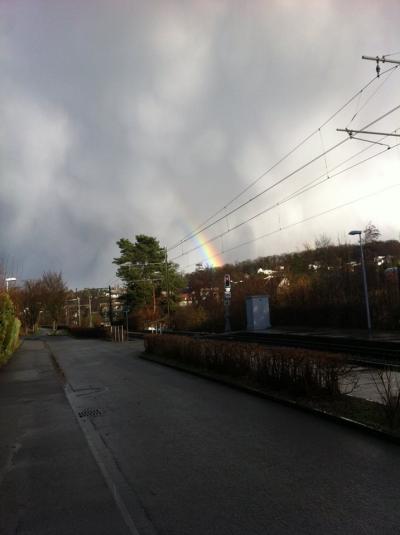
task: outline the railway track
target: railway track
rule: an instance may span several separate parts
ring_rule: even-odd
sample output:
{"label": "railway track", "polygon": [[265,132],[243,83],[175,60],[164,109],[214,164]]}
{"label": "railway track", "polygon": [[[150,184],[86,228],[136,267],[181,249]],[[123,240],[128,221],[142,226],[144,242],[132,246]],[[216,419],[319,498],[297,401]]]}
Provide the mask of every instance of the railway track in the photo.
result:
{"label": "railway track", "polygon": [[256,343],[265,345],[289,347],[298,347],[345,354],[349,356],[349,361],[358,365],[380,367],[386,366],[400,369],[400,343],[385,341],[355,339],[353,338],[343,338],[324,336],[294,334],[237,332],[226,334],[205,336],[205,337],[215,339],[221,339],[251,343]]}
{"label": "railway track", "polygon": [[[178,335],[217,340],[224,340],[275,346],[305,348],[349,355],[349,362],[356,365],[381,368],[385,367],[400,370],[400,343],[383,340],[372,340],[343,337],[336,337],[301,334],[268,332],[258,333],[244,331],[228,333],[205,333],[181,331],[170,331],[166,333]],[[136,337],[143,337],[143,333],[129,333]]]}

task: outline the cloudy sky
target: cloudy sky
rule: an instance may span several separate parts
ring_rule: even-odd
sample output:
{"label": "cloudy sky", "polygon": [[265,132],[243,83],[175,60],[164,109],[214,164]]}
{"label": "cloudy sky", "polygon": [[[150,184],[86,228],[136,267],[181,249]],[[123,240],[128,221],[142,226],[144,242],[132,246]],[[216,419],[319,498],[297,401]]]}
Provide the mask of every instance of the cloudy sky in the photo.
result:
{"label": "cloudy sky", "polygon": [[[143,233],[156,236],[164,246],[174,246],[216,212],[220,221],[168,253],[187,271],[198,261],[218,263],[295,250],[324,233],[334,240],[345,241],[350,228],[363,228],[370,220],[379,227],[385,239],[400,237],[400,146],[334,177],[336,173],[388,147],[351,139],[289,178],[284,178],[325,150],[349,137],[335,128],[362,128],[399,104],[400,67],[374,81],[361,93],[356,95],[375,75],[375,63],[361,60],[361,55],[396,54],[387,59],[400,60],[399,0],[254,0],[250,2],[219,0],[178,1],[88,0],[0,0],[0,215],[1,235],[0,253],[9,270],[22,279],[40,276],[43,270],[61,270],[70,287],[105,286],[116,277],[112,259],[118,254],[117,239]],[[391,132],[400,127],[400,109],[369,127],[372,131]],[[310,140],[259,180],[255,181],[313,131]],[[281,201],[306,185],[327,178],[323,183],[287,202]],[[324,127],[318,128],[354,95],[354,99]],[[232,210],[268,188],[270,189],[231,214]],[[233,230],[239,224],[270,207],[267,212]],[[400,139],[394,137],[379,141],[394,146]],[[254,185],[231,203],[243,190],[256,181]]]}

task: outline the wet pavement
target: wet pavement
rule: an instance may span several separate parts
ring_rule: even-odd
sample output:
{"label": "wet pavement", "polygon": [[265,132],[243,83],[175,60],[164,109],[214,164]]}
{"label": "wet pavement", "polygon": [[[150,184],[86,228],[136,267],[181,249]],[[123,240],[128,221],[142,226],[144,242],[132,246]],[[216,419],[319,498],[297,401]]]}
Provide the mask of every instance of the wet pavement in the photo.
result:
{"label": "wet pavement", "polygon": [[31,341],[26,340],[5,368],[0,369],[0,531],[2,535],[21,534],[25,535],[102,534],[106,535],[129,533],[108,487],[90,450],[76,418],[67,400],[61,383],[53,366],[47,349],[41,340]]}
{"label": "wet pavement", "polygon": [[113,482],[121,501],[141,534],[154,533],[175,535],[234,534],[390,534],[399,532],[400,518],[398,499],[400,492],[400,448],[377,438],[200,378],[141,359],[143,341],[116,344],[99,341],[49,337],[48,344],[64,371],[69,388],[68,395],[74,411],[86,415],[82,433],[98,447],[98,459],[106,468],[108,483]]}
{"label": "wet pavement", "polygon": [[[129,533],[138,535],[347,534],[399,533],[400,448],[377,438],[188,374],[141,359],[143,341],[120,344],[93,340],[76,340],[66,337],[47,337],[42,340],[27,341],[0,374],[0,534],[108,534]],[[52,366],[51,351],[64,372],[64,377]]]}

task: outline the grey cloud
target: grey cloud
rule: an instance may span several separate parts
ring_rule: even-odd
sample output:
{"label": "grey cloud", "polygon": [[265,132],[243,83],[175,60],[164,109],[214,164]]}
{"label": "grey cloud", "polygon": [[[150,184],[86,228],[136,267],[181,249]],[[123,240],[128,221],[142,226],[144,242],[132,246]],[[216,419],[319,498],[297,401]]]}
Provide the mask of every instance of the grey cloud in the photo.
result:
{"label": "grey cloud", "polygon": [[[157,2],[58,2],[11,2],[2,4],[0,98],[1,181],[2,185],[0,223],[7,239],[0,246],[24,268],[24,277],[35,276],[45,269],[62,269],[71,286],[102,285],[115,274],[111,259],[117,254],[115,240],[141,232],[156,235],[164,245],[173,243],[221,206],[329,115],[373,74],[373,65],[367,66],[360,59],[361,54],[399,51],[397,22],[400,9],[397,2],[388,2],[384,12],[362,1],[340,5],[336,2],[279,2],[208,2],[171,3]],[[218,250],[251,238],[356,195],[367,167],[261,218],[214,244]],[[363,209],[346,209],[341,217],[322,219],[227,254],[226,260],[293,249],[323,231],[334,236],[351,225],[374,219],[388,237],[397,227],[386,211],[367,203]],[[326,162],[321,161],[299,176],[204,235],[209,238],[324,172]],[[256,186],[257,192],[339,138],[334,124],[287,162]],[[384,102],[373,99],[361,118],[375,117],[396,98],[397,72],[382,90]],[[371,175],[365,183],[371,191],[396,180],[400,159],[392,155],[378,184]],[[330,166],[351,153],[345,147],[342,153],[327,157]],[[189,255],[191,263],[201,259],[201,253]],[[355,108],[339,119],[348,122]]]}

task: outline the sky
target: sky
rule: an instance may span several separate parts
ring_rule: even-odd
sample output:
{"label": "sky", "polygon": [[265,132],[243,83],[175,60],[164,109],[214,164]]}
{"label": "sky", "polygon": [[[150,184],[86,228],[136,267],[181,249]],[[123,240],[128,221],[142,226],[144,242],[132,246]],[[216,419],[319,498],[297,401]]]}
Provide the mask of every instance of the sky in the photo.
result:
{"label": "sky", "polygon": [[[198,262],[214,265],[303,249],[324,234],[336,242],[352,241],[347,231],[364,228],[370,221],[380,229],[383,239],[400,239],[400,149],[353,139],[336,128],[362,129],[399,104],[400,67],[375,79],[375,62],[362,60],[360,56],[394,54],[386,59],[400,60],[399,0],[254,0],[250,2],[219,0],[176,1],[86,0],[0,0],[0,257],[9,274],[21,280],[38,277],[46,270],[61,271],[70,288],[103,287],[117,282],[112,259],[118,255],[117,240],[143,234],[155,236],[185,272],[193,270]],[[400,127],[400,110],[394,111],[368,129],[386,134]],[[392,146],[400,141],[399,137],[359,136]],[[298,172],[292,173],[331,147],[343,143]],[[285,202],[281,201],[310,184],[315,187]],[[181,243],[206,221],[209,228]],[[287,158],[286,154],[314,132],[310,138]],[[354,96],[350,103],[327,124],[322,125]],[[369,160],[337,175],[340,171],[371,156]],[[382,72],[393,66],[385,63]],[[284,157],[282,162],[261,176]]]}

